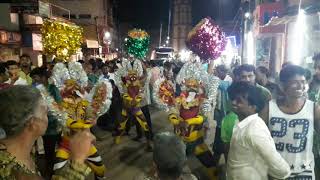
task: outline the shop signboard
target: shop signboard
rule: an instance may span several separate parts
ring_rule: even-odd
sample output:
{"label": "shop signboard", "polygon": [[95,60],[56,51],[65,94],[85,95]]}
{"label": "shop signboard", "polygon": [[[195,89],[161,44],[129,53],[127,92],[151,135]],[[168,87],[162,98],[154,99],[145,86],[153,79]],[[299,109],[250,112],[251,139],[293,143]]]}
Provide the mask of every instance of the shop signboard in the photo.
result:
{"label": "shop signboard", "polygon": [[273,17],[281,16],[284,10],[284,6],[282,2],[276,2],[272,3],[265,3],[258,5],[255,11],[256,11],[257,19],[259,21],[259,25],[262,26],[268,23],[271,19]]}
{"label": "shop signboard", "polygon": [[0,43],[3,44],[20,44],[21,42],[21,34],[16,32],[7,32],[9,31],[0,30]]}
{"label": "shop signboard", "polygon": [[87,46],[87,48],[99,48],[99,46],[98,41],[94,40],[86,40]]}
{"label": "shop signboard", "polygon": [[7,32],[8,39],[7,42],[9,44],[16,44],[21,43],[21,34],[14,32]]}
{"label": "shop signboard", "polygon": [[280,17],[281,17],[284,11],[284,6],[283,2],[276,2],[272,3],[265,3],[258,5],[256,9],[254,14],[255,20],[254,31],[256,36],[263,33],[267,34],[274,33],[284,33],[285,29],[285,28],[284,24],[279,23],[275,24],[270,23],[276,20],[277,22]]}
{"label": "shop signboard", "polygon": [[5,44],[6,43],[8,39],[7,38],[7,32],[6,31],[2,31],[1,29],[0,34],[0,42],[1,44]]}

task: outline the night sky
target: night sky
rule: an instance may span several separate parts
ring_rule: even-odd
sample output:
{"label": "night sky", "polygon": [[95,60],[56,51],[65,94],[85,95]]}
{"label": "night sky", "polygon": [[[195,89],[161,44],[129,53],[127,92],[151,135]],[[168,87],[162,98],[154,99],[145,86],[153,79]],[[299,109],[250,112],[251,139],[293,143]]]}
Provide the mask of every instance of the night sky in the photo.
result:
{"label": "night sky", "polygon": [[[166,24],[168,20],[168,10],[170,6],[170,0],[118,0],[119,10],[118,8],[120,22],[130,22],[133,26],[146,29],[155,28],[159,27],[160,21]],[[219,20],[223,21],[228,20],[232,20],[238,9],[240,4],[240,0],[220,0],[220,7],[219,4],[219,0],[193,0],[192,8],[193,12],[193,24],[195,24],[204,17],[211,16],[215,20]],[[218,12],[219,9],[223,9],[222,14]]]}

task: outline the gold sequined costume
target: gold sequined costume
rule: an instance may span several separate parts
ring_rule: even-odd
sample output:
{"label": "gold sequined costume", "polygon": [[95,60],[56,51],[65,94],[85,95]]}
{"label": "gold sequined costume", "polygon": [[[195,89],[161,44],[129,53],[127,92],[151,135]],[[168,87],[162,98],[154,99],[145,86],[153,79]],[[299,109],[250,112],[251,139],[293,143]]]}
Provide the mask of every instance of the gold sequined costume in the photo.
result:
{"label": "gold sequined costume", "polygon": [[[63,134],[62,139],[56,152],[56,162],[54,165],[54,170],[56,171],[66,165],[70,157],[69,137],[73,135],[78,131],[89,130],[93,126],[93,122],[96,117],[95,112],[92,108],[91,104],[89,102],[78,95],[82,89],[76,84],[76,82],[72,80],[66,80],[66,86],[61,93],[63,100],[61,107],[62,107],[63,111],[67,112],[68,116],[66,123],[67,130]],[[106,169],[102,161],[101,157],[98,153],[96,147],[92,145],[86,161],[86,164],[91,168],[95,175],[97,179],[101,179],[105,177],[104,176]]]}

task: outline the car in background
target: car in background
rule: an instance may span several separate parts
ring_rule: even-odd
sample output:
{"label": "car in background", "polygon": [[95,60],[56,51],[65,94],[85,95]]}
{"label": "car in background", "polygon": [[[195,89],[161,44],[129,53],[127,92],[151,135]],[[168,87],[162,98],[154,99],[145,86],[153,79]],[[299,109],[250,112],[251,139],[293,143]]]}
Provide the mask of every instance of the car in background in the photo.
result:
{"label": "car in background", "polygon": [[151,56],[151,60],[155,60],[170,61],[173,59],[174,53],[174,49],[171,47],[158,47],[154,49]]}

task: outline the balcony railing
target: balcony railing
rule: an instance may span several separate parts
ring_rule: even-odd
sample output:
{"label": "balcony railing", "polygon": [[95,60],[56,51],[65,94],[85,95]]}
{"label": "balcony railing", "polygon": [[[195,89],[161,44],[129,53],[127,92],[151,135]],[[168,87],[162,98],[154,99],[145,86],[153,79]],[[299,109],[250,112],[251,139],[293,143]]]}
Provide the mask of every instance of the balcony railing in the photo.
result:
{"label": "balcony railing", "polygon": [[50,17],[58,17],[65,18],[69,20],[70,20],[71,16],[70,18],[70,10],[54,4],[50,3],[49,2],[50,8]]}

